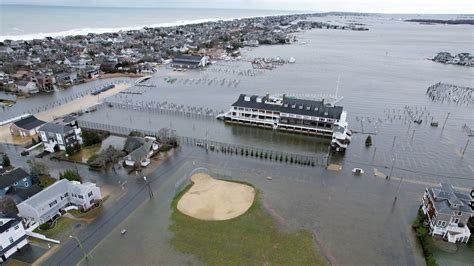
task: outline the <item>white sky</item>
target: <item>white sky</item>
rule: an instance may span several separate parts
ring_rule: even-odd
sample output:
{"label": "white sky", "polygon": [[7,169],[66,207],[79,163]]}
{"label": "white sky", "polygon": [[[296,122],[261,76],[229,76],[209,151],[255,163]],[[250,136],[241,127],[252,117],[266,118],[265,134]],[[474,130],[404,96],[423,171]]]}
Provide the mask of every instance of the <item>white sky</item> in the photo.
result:
{"label": "white sky", "polygon": [[386,13],[427,13],[450,14],[474,14],[474,0],[163,0],[61,0],[0,0],[0,4],[20,4],[43,5],[80,6],[124,7],[168,7],[173,8],[177,7],[198,8],[223,8],[256,9],[292,10],[311,11],[346,11],[363,12]]}

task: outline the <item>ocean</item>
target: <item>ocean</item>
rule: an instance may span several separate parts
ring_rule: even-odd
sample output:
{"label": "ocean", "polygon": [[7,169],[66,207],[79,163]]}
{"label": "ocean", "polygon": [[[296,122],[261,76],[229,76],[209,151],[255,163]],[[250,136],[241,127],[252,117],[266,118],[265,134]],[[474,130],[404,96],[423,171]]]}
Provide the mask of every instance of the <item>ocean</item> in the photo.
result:
{"label": "ocean", "polygon": [[153,27],[168,26],[198,23],[209,21],[226,20],[238,18],[296,13],[289,11],[260,10],[215,9],[157,8],[123,8],[79,7],[35,6],[13,5],[0,6],[0,42],[6,39],[17,40],[26,40],[42,38],[49,36],[54,37],[72,35],[84,35],[90,33],[100,33],[139,29],[146,27]]}

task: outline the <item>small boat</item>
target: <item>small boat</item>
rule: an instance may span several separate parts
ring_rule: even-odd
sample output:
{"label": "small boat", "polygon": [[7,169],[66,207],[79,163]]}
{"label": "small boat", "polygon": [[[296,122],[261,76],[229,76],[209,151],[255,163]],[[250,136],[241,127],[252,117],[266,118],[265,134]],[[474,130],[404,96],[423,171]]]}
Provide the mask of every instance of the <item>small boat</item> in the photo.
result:
{"label": "small boat", "polygon": [[352,171],[352,173],[356,175],[360,175],[364,174],[364,173],[363,169],[359,168],[354,168]]}
{"label": "small boat", "polygon": [[438,127],[438,122],[431,122],[430,125],[432,127]]}
{"label": "small boat", "polygon": [[291,63],[295,63],[296,61],[296,59],[292,57],[291,57],[288,62]]}
{"label": "small boat", "polygon": [[126,229],[122,229],[121,231],[121,235],[122,235],[126,234],[127,230]]}
{"label": "small boat", "polygon": [[416,120],[414,120],[414,123],[421,124],[422,122],[422,120],[420,119]]}

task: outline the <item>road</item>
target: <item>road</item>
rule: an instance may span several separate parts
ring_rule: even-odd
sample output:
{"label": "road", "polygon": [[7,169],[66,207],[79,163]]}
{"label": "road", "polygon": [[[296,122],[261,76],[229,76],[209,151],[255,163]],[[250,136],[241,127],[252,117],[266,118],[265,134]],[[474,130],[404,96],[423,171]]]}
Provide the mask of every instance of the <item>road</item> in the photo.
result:
{"label": "road", "polygon": [[[127,193],[111,206],[103,211],[100,216],[79,233],[78,237],[86,251],[89,252],[117,226],[125,219],[142,203],[148,198],[148,194],[145,182],[138,178],[133,182],[127,182]],[[62,244],[59,250],[49,257],[44,263],[44,265],[76,265],[84,256],[76,241],[71,240]],[[148,182],[153,183],[157,182],[170,176],[173,172],[192,152],[191,149],[186,151],[177,153],[173,156],[168,158],[159,168],[147,177]]]}

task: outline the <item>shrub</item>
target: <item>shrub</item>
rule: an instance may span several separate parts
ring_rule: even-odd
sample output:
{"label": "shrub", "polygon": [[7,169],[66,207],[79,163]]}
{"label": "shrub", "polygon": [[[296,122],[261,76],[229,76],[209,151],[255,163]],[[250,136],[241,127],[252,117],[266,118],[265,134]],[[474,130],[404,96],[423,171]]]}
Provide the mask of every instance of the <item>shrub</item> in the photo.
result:
{"label": "shrub", "polygon": [[43,225],[42,223],[39,227],[40,230],[46,230],[50,229],[51,224],[49,223],[44,223]]}
{"label": "shrub", "polygon": [[372,139],[370,135],[368,135],[366,139],[365,144],[367,146],[371,146],[372,144]]}
{"label": "shrub", "polygon": [[100,134],[96,132],[90,131],[84,131],[82,132],[83,144],[85,146],[91,146],[102,142],[102,138]]}
{"label": "shrub", "polygon": [[4,154],[3,157],[3,166],[6,167],[10,167],[11,165],[10,159],[9,158],[7,154]]}
{"label": "shrub", "polygon": [[170,151],[173,147],[172,145],[168,144],[164,144],[160,147],[159,151],[162,152],[166,152]]}
{"label": "shrub", "polygon": [[144,137],[144,134],[142,132],[134,130],[135,131],[131,131],[129,134],[129,136]]}
{"label": "shrub", "polygon": [[67,170],[64,172],[60,172],[59,177],[60,181],[62,179],[65,179],[71,181],[77,181],[82,183],[82,178],[77,171],[70,169],[71,170]]}

